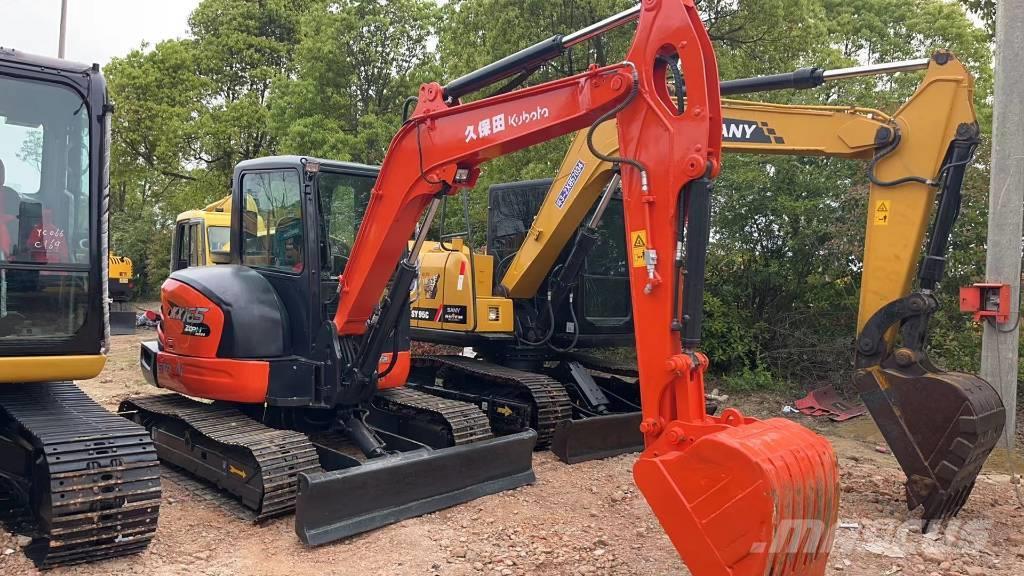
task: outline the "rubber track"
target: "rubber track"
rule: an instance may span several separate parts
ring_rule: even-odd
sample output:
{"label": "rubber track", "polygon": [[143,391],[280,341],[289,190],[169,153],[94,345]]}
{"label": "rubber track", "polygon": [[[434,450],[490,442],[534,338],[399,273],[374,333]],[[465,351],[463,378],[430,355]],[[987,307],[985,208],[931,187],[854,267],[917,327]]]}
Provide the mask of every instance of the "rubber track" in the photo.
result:
{"label": "rubber track", "polygon": [[48,478],[33,481],[49,484],[50,509],[33,511],[39,532],[25,552],[40,568],[48,568],[117,557],[142,551],[153,537],[157,526],[161,493],[159,465],[155,448],[145,429],[103,408],[72,383],[0,385],[0,421],[11,419],[38,453],[45,455]]}
{"label": "rubber track", "polygon": [[140,410],[148,416],[147,421],[161,417],[179,420],[201,435],[216,443],[245,449],[252,458],[251,469],[259,471],[264,491],[260,499],[260,507],[254,511],[256,522],[294,511],[299,472],[321,471],[316,450],[308,438],[299,432],[273,429],[258,422],[233,408],[202,403],[173,393],[129,399],[122,404],[122,410]]}
{"label": "rubber track", "polygon": [[475,404],[443,398],[404,387],[379,390],[374,399],[374,406],[397,413],[404,409],[419,412],[426,412],[442,418],[448,423],[456,446],[493,438],[489,421],[485,413]]}
{"label": "rubber track", "polygon": [[568,395],[562,384],[546,375],[509,368],[499,365],[462,356],[444,355],[442,356],[417,356],[412,359],[413,367],[449,368],[487,381],[516,386],[529,395],[537,413],[537,447],[546,447],[553,437],[556,425],[560,421],[572,418],[572,409]]}

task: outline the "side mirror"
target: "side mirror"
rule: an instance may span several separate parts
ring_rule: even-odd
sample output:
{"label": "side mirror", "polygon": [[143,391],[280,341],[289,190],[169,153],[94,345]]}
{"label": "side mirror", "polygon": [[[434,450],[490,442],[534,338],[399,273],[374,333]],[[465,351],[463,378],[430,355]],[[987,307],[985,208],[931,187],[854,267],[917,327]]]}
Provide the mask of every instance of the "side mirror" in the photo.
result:
{"label": "side mirror", "polygon": [[216,265],[229,264],[231,263],[231,256],[230,252],[211,252],[210,254],[212,262]]}

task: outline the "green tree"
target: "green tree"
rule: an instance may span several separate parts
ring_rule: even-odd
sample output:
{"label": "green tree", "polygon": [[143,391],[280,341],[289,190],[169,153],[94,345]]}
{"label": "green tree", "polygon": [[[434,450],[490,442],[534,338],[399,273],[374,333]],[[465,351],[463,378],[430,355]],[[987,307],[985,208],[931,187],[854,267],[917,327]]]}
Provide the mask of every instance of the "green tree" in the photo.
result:
{"label": "green tree", "polygon": [[389,2],[350,1],[320,2],[303,18],[301,37],[296,56],[296,75],[281,76],[273,86],[272,124],[281,141],[281,151],[368,163],[380,163],[393,135],[401,125],[403,100],[417,93],[420,83],[434,79],[437,74],[437,62],[430,49],[433,27],[438,19],[438,9],[432,0],[400,0]]}
{"label": "green tree", "polygon": [[104,69],[116,111],[113,120],[111,178],[114,249],[133,258],[143,292],[153,293],[167,274],[174,217],[180,212],[203,205],[227,191],[233,167],[240,159],[275,153],[276,141],[268,127],[270,86],[273,78],[293,72],[292,62],[298,38],[298,23],[310,0],[203,0],[189,19],[191,38],[162,42],[152,47],[144,45],[122,58],[115,59]]}
{"label": "green tree", "polygon": [[204,0],[191,15],[189,22],[197,56],[197,71],[207,87],[202,97],[203,111],[197,119],[198,145],[194,155],[196,159],[227,182],[235,164],[240,160],[273,153],[276,149],[276,140],[268,128],[270,113],[268,107],[271,83],[278,76],[292,74],[295,49],[299,41],[301,17],[314,2],[310,0]]}
{"label": "green tree", "polygon": [[[711,310],[728,310],[728,314],[709,313],[709,347],[728,345],[733,348],[716,352],[729,362],[715,362],[715,370],[751,375],[767,369],[779,380],[848,384],[857,306],[867,192],[864,164],[833,159],[727,156],[714,198],[714,239],[709,256],[709,290],[718,303]],[[793,62],[832,67],[919,58],[938,48],[952,48],[976,76],[976,105],[983,130],[988,126],[991,78],[990,49],[985,32],[971,22],[960,6],[937,0],[877,0],[855,3],[821,0],[819,10],[809,10],[826,33],[806,46],[806,54],[796,56]],[[941,297],[945,305],[934,324],[932,350],[937,360],[961,368],[969,368],[978,348],[970,323],[959,314],[955,307],[957,287],[976,274],[984,256],[985,197],[987,193],[987,147],[981,147],[964,188],[965,205],[953,239],[949,277],[942,285]],[[891,77],[841,81],[810,91],[747,95],[771,101],[856,105],[892,112],[910,96],[920,80],[920,74],[901,74]],[[728,322],[730,338],[712,344],[710,334],[727,331],[719,324]]]}
{"label": "green tree", "polygon": [[989,34],[990,38],[994,38],[995,34],[996,8],[996,0],[961,0],[961,4],[973,15],[981,19],[985,26]]}

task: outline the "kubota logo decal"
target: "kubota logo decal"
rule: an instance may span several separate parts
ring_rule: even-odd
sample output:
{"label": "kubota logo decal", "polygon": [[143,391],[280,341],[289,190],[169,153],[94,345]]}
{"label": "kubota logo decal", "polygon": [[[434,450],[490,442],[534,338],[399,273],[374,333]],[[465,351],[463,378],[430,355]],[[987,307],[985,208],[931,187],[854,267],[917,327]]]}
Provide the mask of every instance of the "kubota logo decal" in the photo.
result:
{"label": "kubota logo decal", "polygon": [[550,109],[542,105],[533,110],[524,110],[510,114],[501,113],[481,120],[474,124],[467,125],[465,129],[465,142],[469,143],[474,140],[485,138],[505,131],[507,127],[518,127],[529,123],[548,118],[550,114]]}

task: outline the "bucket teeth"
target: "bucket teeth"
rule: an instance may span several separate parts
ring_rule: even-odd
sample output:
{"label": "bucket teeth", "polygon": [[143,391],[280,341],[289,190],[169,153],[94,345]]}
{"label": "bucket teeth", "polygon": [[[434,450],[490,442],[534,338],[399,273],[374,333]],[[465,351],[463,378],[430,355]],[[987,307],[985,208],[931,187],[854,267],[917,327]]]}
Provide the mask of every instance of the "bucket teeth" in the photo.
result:
{"label": "bucket teeth", "polygon": [[965,373],[929,371],[921,364],[906,369],[888,368],[861,371],[856,378],[863,399],[907,477],[906,492],[909,510],[921,507],[924,522],[940,521],[956,516],[965,504],[985,461],[1001,437],[1005,423],[1005,410],[998,394],[993,387],[979,377]]}

